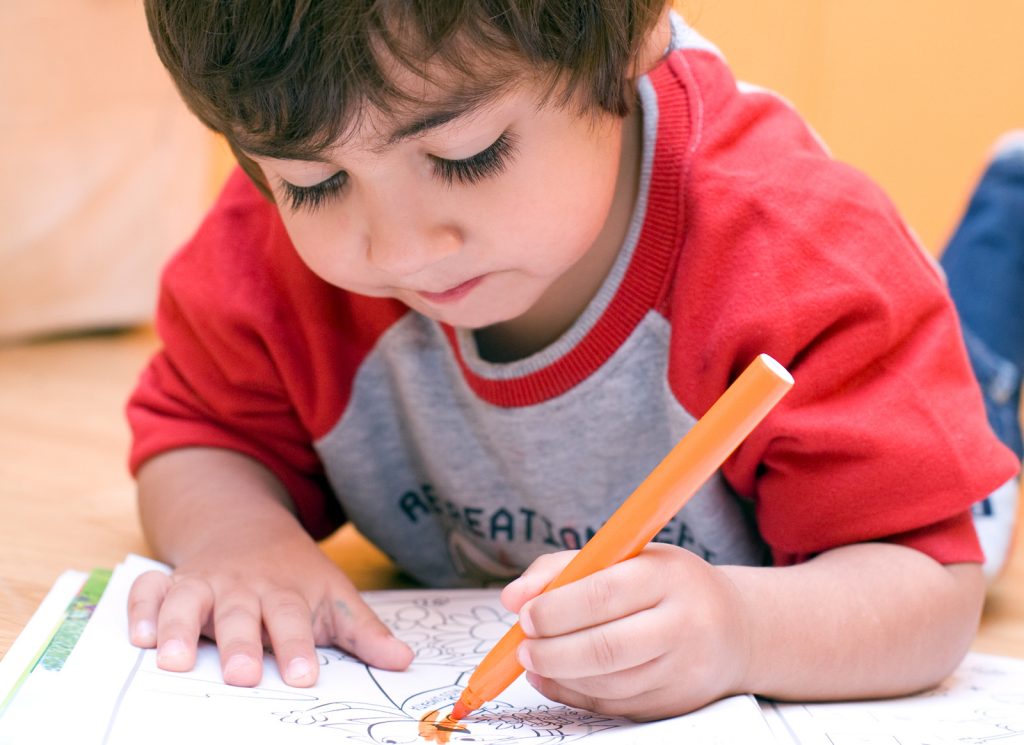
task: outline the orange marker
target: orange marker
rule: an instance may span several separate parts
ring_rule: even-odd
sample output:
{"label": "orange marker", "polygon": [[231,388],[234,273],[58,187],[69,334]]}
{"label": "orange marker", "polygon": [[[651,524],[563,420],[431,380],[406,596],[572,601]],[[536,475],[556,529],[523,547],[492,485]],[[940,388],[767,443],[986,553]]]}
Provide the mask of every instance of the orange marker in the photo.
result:
{"label": "orange marker", "polygon": [[[770,411],[793,385],[793,378],[786,369],[768,355],[762,354],[755,359],[584,546],[563,571],[546,586],[543,593],[565,585],[638,554],[688,501]],[[516,658],[516,650],[526,636],[517,622],[486,656],[471,676],[449,719],[456,722],[498,695],[524,671]]]}

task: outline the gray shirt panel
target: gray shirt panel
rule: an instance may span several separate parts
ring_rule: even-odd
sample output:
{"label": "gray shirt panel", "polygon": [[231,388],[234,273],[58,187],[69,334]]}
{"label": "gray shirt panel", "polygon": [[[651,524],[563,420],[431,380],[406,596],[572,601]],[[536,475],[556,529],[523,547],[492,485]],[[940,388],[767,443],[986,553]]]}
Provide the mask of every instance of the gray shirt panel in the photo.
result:
{"label": "gray shirt panel", "polygon": [[[563,395],[531,406],[505,408],[480,400],[467,385],[443,330],[435,323],[413,312],[387,331],[357,374],[350,405],[336,427],[316,443],[330,480],[349,517],[363,533],[420,582],[440,586],[467,586],[503,582],[519,574],[535,557],[554,550],[577,548],[589,538],[696,421],[673,397],[666,380],[669,327],[665,319],[652,311],[619,350],[597,372]],[[683,546],[716,563],[762,564],[765,554],[745,511],[718,473],[656,539]]]}

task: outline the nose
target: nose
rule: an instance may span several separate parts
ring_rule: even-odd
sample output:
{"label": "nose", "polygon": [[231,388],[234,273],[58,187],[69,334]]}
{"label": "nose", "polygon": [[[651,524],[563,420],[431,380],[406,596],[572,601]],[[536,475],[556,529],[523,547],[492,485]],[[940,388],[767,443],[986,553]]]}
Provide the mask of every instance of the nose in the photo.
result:
{"label": "nose", "polygon": [[380,213],[369,230],[367,253],[369,261],[379,269],[393,276],[409,277],[459,252],[463,242],[461,231],[454,225],[432,216],[425,210],[411,206]]}

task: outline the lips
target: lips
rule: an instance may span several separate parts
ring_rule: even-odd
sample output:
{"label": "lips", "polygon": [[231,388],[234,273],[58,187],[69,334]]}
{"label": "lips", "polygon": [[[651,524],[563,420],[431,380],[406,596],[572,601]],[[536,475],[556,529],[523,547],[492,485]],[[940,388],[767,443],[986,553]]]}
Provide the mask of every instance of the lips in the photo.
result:
{"label": "lips", "polygon": [[484,278],[484,276],[479,276],[474,278],[441,292],[436,292],[418,291],[417,294],[429,302],[437,304],[451,303],[461,299],[471,292]]}

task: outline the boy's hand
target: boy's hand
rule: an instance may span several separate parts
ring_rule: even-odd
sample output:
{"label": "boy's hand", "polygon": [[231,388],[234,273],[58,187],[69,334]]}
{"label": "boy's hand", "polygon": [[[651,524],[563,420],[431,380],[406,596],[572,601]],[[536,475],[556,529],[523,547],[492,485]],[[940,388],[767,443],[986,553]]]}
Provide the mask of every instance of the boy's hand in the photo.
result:
{"label": "boy's hand", "polygon": [[547,698],[601,713],[645,720],[681,714],[742,689],[749,644],[748,625],[737,589],[721,571],[686,550],[662,544],[651,544],[635,557],[538,597],[541,591],[571,559],[575,551],[542,556],[503,591],[502,601],[511,611],[520,613],[520,623],[528,638],[519,647],[519,659],[531,684]]}
{"label": "boy's hand", "polygon": [[364,602],[352,584],[309,538],[282,540],[278,545],[243,545],[229,537],[221,545],[180,564],[170,576],[160,572],[145,573],[136,580],[129,594],[129,628],[133,645],[158,649],[157,664],[162,670],[187,671],[194,666],[199,634],[217,641],[225,683],[250,687],[260,682],[264,646],[270,643],[286,684],[305,687],[315,684],[319,668],[314,646],[338,646],[373,666],[389,669],[405,669],[413,657],[409,647],[394,637]]}

